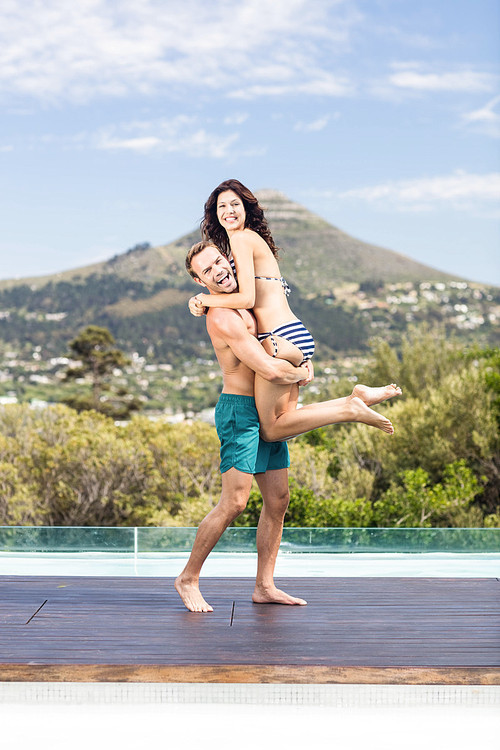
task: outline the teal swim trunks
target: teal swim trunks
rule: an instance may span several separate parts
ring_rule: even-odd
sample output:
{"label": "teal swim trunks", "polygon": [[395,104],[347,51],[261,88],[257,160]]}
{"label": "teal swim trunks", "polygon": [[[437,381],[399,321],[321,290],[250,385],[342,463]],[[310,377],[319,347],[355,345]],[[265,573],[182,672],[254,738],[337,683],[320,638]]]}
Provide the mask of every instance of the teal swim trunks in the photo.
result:
{"label": "teal swim trunks", "polygon": [[221,445],[220,450],[220,472],[224,473],[233,467],[242,472],[251,474],[262,473],[267,471],[288,468],[290,464],[288,448],[286,442],[266,442],[259,437],[259,420],[254,398],[249,396],[222,393],[219,398],[215,411],[215,424]]}

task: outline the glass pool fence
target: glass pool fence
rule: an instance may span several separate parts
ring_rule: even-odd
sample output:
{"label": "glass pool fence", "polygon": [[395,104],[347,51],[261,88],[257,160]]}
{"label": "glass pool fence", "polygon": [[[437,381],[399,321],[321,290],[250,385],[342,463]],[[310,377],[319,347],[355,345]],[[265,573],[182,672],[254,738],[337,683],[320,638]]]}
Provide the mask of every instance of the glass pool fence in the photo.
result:
{"label": "glass pool fence", "polygon": [[[280,554],[306,553],[337,554],[381,554],[385,553],[416,554],[425,553],[468,554],[500,553],[500,528],[296,528],[286,527],[283,533]],[[5,527],[0,527],[0,554],[27,555],[45,553],[85,553],[109,555],[132,555],[137,558],[153,555],[190,552],[196,533],[196,528],[163,527],[159,528],[145,527]],[[229,527],[213,551],[233,554],[256,552],[256,529],[247,527]]]}

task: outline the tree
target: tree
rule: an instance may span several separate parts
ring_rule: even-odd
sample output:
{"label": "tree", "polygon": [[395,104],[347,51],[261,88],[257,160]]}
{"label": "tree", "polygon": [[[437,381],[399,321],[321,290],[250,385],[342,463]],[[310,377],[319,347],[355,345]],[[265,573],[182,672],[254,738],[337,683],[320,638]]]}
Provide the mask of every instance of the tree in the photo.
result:
{"label": "tree", "polygon": [[429,481],[429,474],[422,468],[407,470],[400,475],[400,482],[392,482],[390,488],[374,503],[375,517],[378,525],[413,527],[424,527],[458,525],[468,517],[467,510],[477,494],[481,491],[480,484],[464,460],[459,460],[445,467],[443,482],[431,485]]}
{"label": "tree", "polygon": [[147,525],[176,526],[197,525],[220,497],[219,446],[215,429],[203,423],[170,425],[135,415],[127,425],[117,426],[112,419],[93,410],[78,412],[63,405],[51,406],[44,409],[32,409],[26,404],[0,405],[0,525],[91,526],[140,526]]}
{"label": "tree", "polygon": [[372,372],[372,382],[397,382],[403,388],[403,398],[383,406],[397,428],[390,441],[382,440],[382,435],[356,431],[359,436],[357,451],[366,462],[367,456],[378,471],[377,490],[386,490],[393,477],[409,469],[423,468],[429,474],[431,483],[442,482],[444,467],[463,458],[483,485],[482,477],[486,477],[483,490],[475,502],[487,514],[497,513],[500,497],[500,349],[465,348],[438,329],[431,330],[426,326],[413,330],[403,340],[400,358],[382,341],[374,342],[373,348],[374,358],[363,377]]}
{"label": "tree", "polygon": [[128,394],[127,390],[122,388],[116,391],[111,390],[111,382],[115,368],[123,367],[130,362],[120,349],[115,347],[115,340],[108,329],[94,325],[90,325],[80,331],[79,335],[70,342],[71,357],[80,364],[68,368],[65,375],[66,379],[89,378],[91,385],[91,396],[76,396],[63,399],[64,403],[79,411],[92,409],[115,418],[126,418],[131,412],[139,410],[139,402]]}

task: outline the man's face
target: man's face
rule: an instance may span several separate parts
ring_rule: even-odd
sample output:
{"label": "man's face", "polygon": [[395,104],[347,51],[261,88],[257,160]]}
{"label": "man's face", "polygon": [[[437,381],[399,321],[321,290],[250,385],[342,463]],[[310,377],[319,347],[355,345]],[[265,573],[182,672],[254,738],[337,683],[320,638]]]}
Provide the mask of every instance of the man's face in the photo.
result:
{"label": "man's face", "polygon": [[200,284],[206,286],[211,293],[229,293],[237,291],[237,284],[229,262],[226,257],[222,255],[216,247],[209,246],[192,258],[191,267],[198,277],[194,280]]}

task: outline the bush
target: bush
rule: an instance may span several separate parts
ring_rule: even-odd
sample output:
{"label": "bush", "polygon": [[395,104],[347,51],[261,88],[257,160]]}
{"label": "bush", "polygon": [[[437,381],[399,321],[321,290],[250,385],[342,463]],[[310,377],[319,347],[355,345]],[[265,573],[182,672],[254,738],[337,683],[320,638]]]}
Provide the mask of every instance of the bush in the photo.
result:
{"label": "bush", "polygon": [[184,509],[186,499],[203,499],[203,509],[215,501],[220,491],[220,476],[218,472],[218,444],[214,429],[202,424],[175,426],[151,423],[144,418],[135,419],[126,427],[116,426],[112,420],[93,411],[79,413],[60,405],[36,412],[25,405],[12,405],[0,409],[0,487],[3,491],[0,503],[0,524],[11,524],[107,526],[146,525],[159,522],[176,525],[175,516]]}
{"label": "bush", "polygon": [[[500,354],[497,350],[465,351],[426,330],[408,337],[399,359],[382,341],[375,344],[369,384],[398,381],[403,389],[403,397],[375,408],[389,415],[396,428],[393,437],[363,425],[332,425],[291,441],[290,502],[285,522],[289,526],[500,526],[500,466],[499,443],[500,399]],[[204,423],[169,425],[135,415],[127,426],[117,426],[110,418],[92,411],[78,412],[61,405],[37,411],[23,404],[0,407],[0,524],[71,525],[197,525],[220,498],[219,445],[215,429]],[[257,489],[253,489],[246,509],[234,524],[257,526],[262,500]]]}
{"label": "bush", "polygon": [[467,511],[475,497],[481,490],[480,484],[468,466],[461,460],[447,466],[444,471],[443,483],[429,484],[429,474],[422,468],[407,470],[399,475],[398,480],[392,483],[390,488],[374,504],[374,521],[378,525],[413,527],[456,526],[455,520],[467,517]]}

